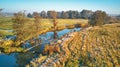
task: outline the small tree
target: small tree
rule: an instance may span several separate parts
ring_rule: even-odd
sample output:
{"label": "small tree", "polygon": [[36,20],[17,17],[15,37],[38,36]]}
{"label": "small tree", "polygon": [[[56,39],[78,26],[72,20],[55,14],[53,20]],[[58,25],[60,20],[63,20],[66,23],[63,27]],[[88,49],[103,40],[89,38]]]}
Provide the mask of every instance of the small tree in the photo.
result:
{"label": "small tree", "polygon": [[39,44],[41,43],[38,41],[42,41],[38,39],[39,34],[38,33],[40,29],[41,24],[40,23],[41,18],[38,12],[34,12],[33,14],[34,20],[35,18],[34,25],[35,29],[34,27],[35,31],[33,32],[37,35],[35,35],[36,39],[36,44],[40,43]]}
{"label": "small tree", "polygon": [[56,23],[57,16],[57,12],[55,11],[50,11],[50,16],[52,17],[53,21],[54,34],[54,39],[58,38],[57,37],[57,30],[56,32],[57,28],[57,21]]}
{"label": "small tree", "polygon": [[27,31],[23,28],[26,26],[24,26],[27,20],[25,17],[24,13],[25,14],[26,13],[19,12],[14,14],[14,18],[12,19],[13,21],[13,26],[14,32],[17,38],[15,43],[16,43],[17,46],[21,44],[19,43],[22,43],[24,41],[25,35],[23,34]]}
{"label": "small tree", "polygon": [[34,11],[33,16],[35,20],[34,22],[35,22],[36,31],[40,30],[39,29],[39,23],[41,18],[39,14],[40,13],[35,12]]}

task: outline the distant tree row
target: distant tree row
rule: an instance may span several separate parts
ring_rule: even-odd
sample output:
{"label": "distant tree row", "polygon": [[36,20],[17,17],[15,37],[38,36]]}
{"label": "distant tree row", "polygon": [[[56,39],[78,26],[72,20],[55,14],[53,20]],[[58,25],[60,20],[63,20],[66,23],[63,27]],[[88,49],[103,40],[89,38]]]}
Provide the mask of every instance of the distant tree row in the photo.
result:
{"label": "distant tree row", "polygon": [[[42,11],[39,13],[40,17],[45,18],[52,18],[51,13],[54,13],[52,12],[57,13],[57,18],[66,19],[74,19],[81,18],[86,19],[90,19],[93,14],[94,13],[90,10],[82,10],[81,12],[70,10],[68,11],[63,11],[59,12],[55,11],[46,11],[48,12]],[[27,17],[32,18],[33,18],[34,11],[33,13],[29,13],[28,12]]]}
{"label": "distant tree row", "polygon": [[[48,12],[43,11],[39,13],[39,16],[42,18],[53,18],[53,16],[51,15],[56,14],[56,18],[65,19],[80,19],[78,18],[85,19],[89,19],[90,20],[89,23],[90,25],[94,26],[98,25],[96,26],[106,24],[111,23],[109,22],[110,18],[106,13],[105,11],[98,10],[94,12],[93,12],[90,10],[82,10],[81,12],[70,10],[68,11],[63,11],[59,12],[53,11],[46,11]],[[33,12],[33,14],[28,13],[27,17],[32,18],[35,12]]]}

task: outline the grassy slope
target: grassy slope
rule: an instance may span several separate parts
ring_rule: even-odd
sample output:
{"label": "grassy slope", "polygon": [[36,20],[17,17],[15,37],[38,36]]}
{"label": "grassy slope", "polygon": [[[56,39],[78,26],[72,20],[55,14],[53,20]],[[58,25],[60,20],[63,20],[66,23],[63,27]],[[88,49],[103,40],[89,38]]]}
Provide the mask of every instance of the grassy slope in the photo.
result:
{"label": "grassy slope", "polygon": [[92,29],[88,30],[87,30],[84,32],[79,32],[77,37],[72,41],[71,42],[68,47],[71,53],[71,55],[69,57],[68,61],[66,62],[66,66],[72,66],[70,65],[78,66],[80,63],[80,66],[84,66],[97,67],[95,66],[100,67],[119,67],[120,65],[120,24],[108,24],[110,25],[105,25],[101,27],[97,27],[97,26]]}

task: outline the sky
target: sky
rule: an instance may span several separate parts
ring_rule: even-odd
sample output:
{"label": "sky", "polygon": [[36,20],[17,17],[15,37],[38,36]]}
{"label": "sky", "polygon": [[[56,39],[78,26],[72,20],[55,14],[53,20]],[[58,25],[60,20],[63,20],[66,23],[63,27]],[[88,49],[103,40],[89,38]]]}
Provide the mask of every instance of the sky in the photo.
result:
{"label": "sky", "polygon": [[44,10],[46,11],[50,10],[63,11],[73,10],[82,11],[83,9],[95,11],[97,10],[101,10],[105,11],[109,14],[120,14],[120,0],[0,0],[0,8],[3,8],[5,12],[14,12],[26,10],[27,12],[31,12],[35,11],[39,12]]}

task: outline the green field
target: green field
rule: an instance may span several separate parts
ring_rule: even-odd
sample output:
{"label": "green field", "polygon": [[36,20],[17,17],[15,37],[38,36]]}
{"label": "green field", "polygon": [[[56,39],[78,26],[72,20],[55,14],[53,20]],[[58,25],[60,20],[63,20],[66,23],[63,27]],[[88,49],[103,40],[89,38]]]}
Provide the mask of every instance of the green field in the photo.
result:
{"label": "green field", "polygon": [[[83,24],[83,25],[88,23],[88,20],[85,20],[85,19],[57,19],[57,21],[56,21],[58,24],[57,25],[58,26],[58,29],[63,29],[66,28],[65,25],[73,25],[74,26],[74,24],[77,24],[78,23],[78,24]],[[3,18],[3,17],[0,17],[0,32],[3,32],[3,35],[7,35],[7,33],[8,33],[9,36],[11,33],[10,32],[6,32],[6,30],[13,30],[13,22],[11,17],[5,17]],[[51,31],[52,29],[51,28],[53,25],[52,19],[42,19],[40,20],[40,24],[39,24],[40,25],[39,27],[41,27],[43,29],[43,33],[41,29],[38,34],[44,33],[48,31]],[[33,28],[31,27],[34,21],[34,19],[33,18],[29,18],[29,21],[25,25],[26,28],[25,29],[29,30],[30,28]],[[30,26],[30,27],[29,27]],[[46,30],[46,31],[45,30]],[[5,32],[5,33],[4,32]],[[2,33],[1,34],[2,34]]]}
{"label": "green field", "polygon": [[13,23],[11,19],[13,18],[10,17],[0,17],[0,29],[4,29],[4,30],[8,29],[12,29],[12,25]]}
{"label": "green field", "polygon": [[[70,25],[78,23],[88,23],[88,20],[82,19],[57,19],[58,25],[59,26],[63,26],[67,24]],[[11,19],[13,18],[3,18],[5,19],[1,18],[0,19],[1,23],[0,21],[0,29],[12,29],[12,25],[13,23]],[[48,27],[52,26],[52,19],[41,19],[40,23],[42,24],[42,27]],[[29,24],[33,22],[35,20],[33,18],[29,20],[31,21]]]}

